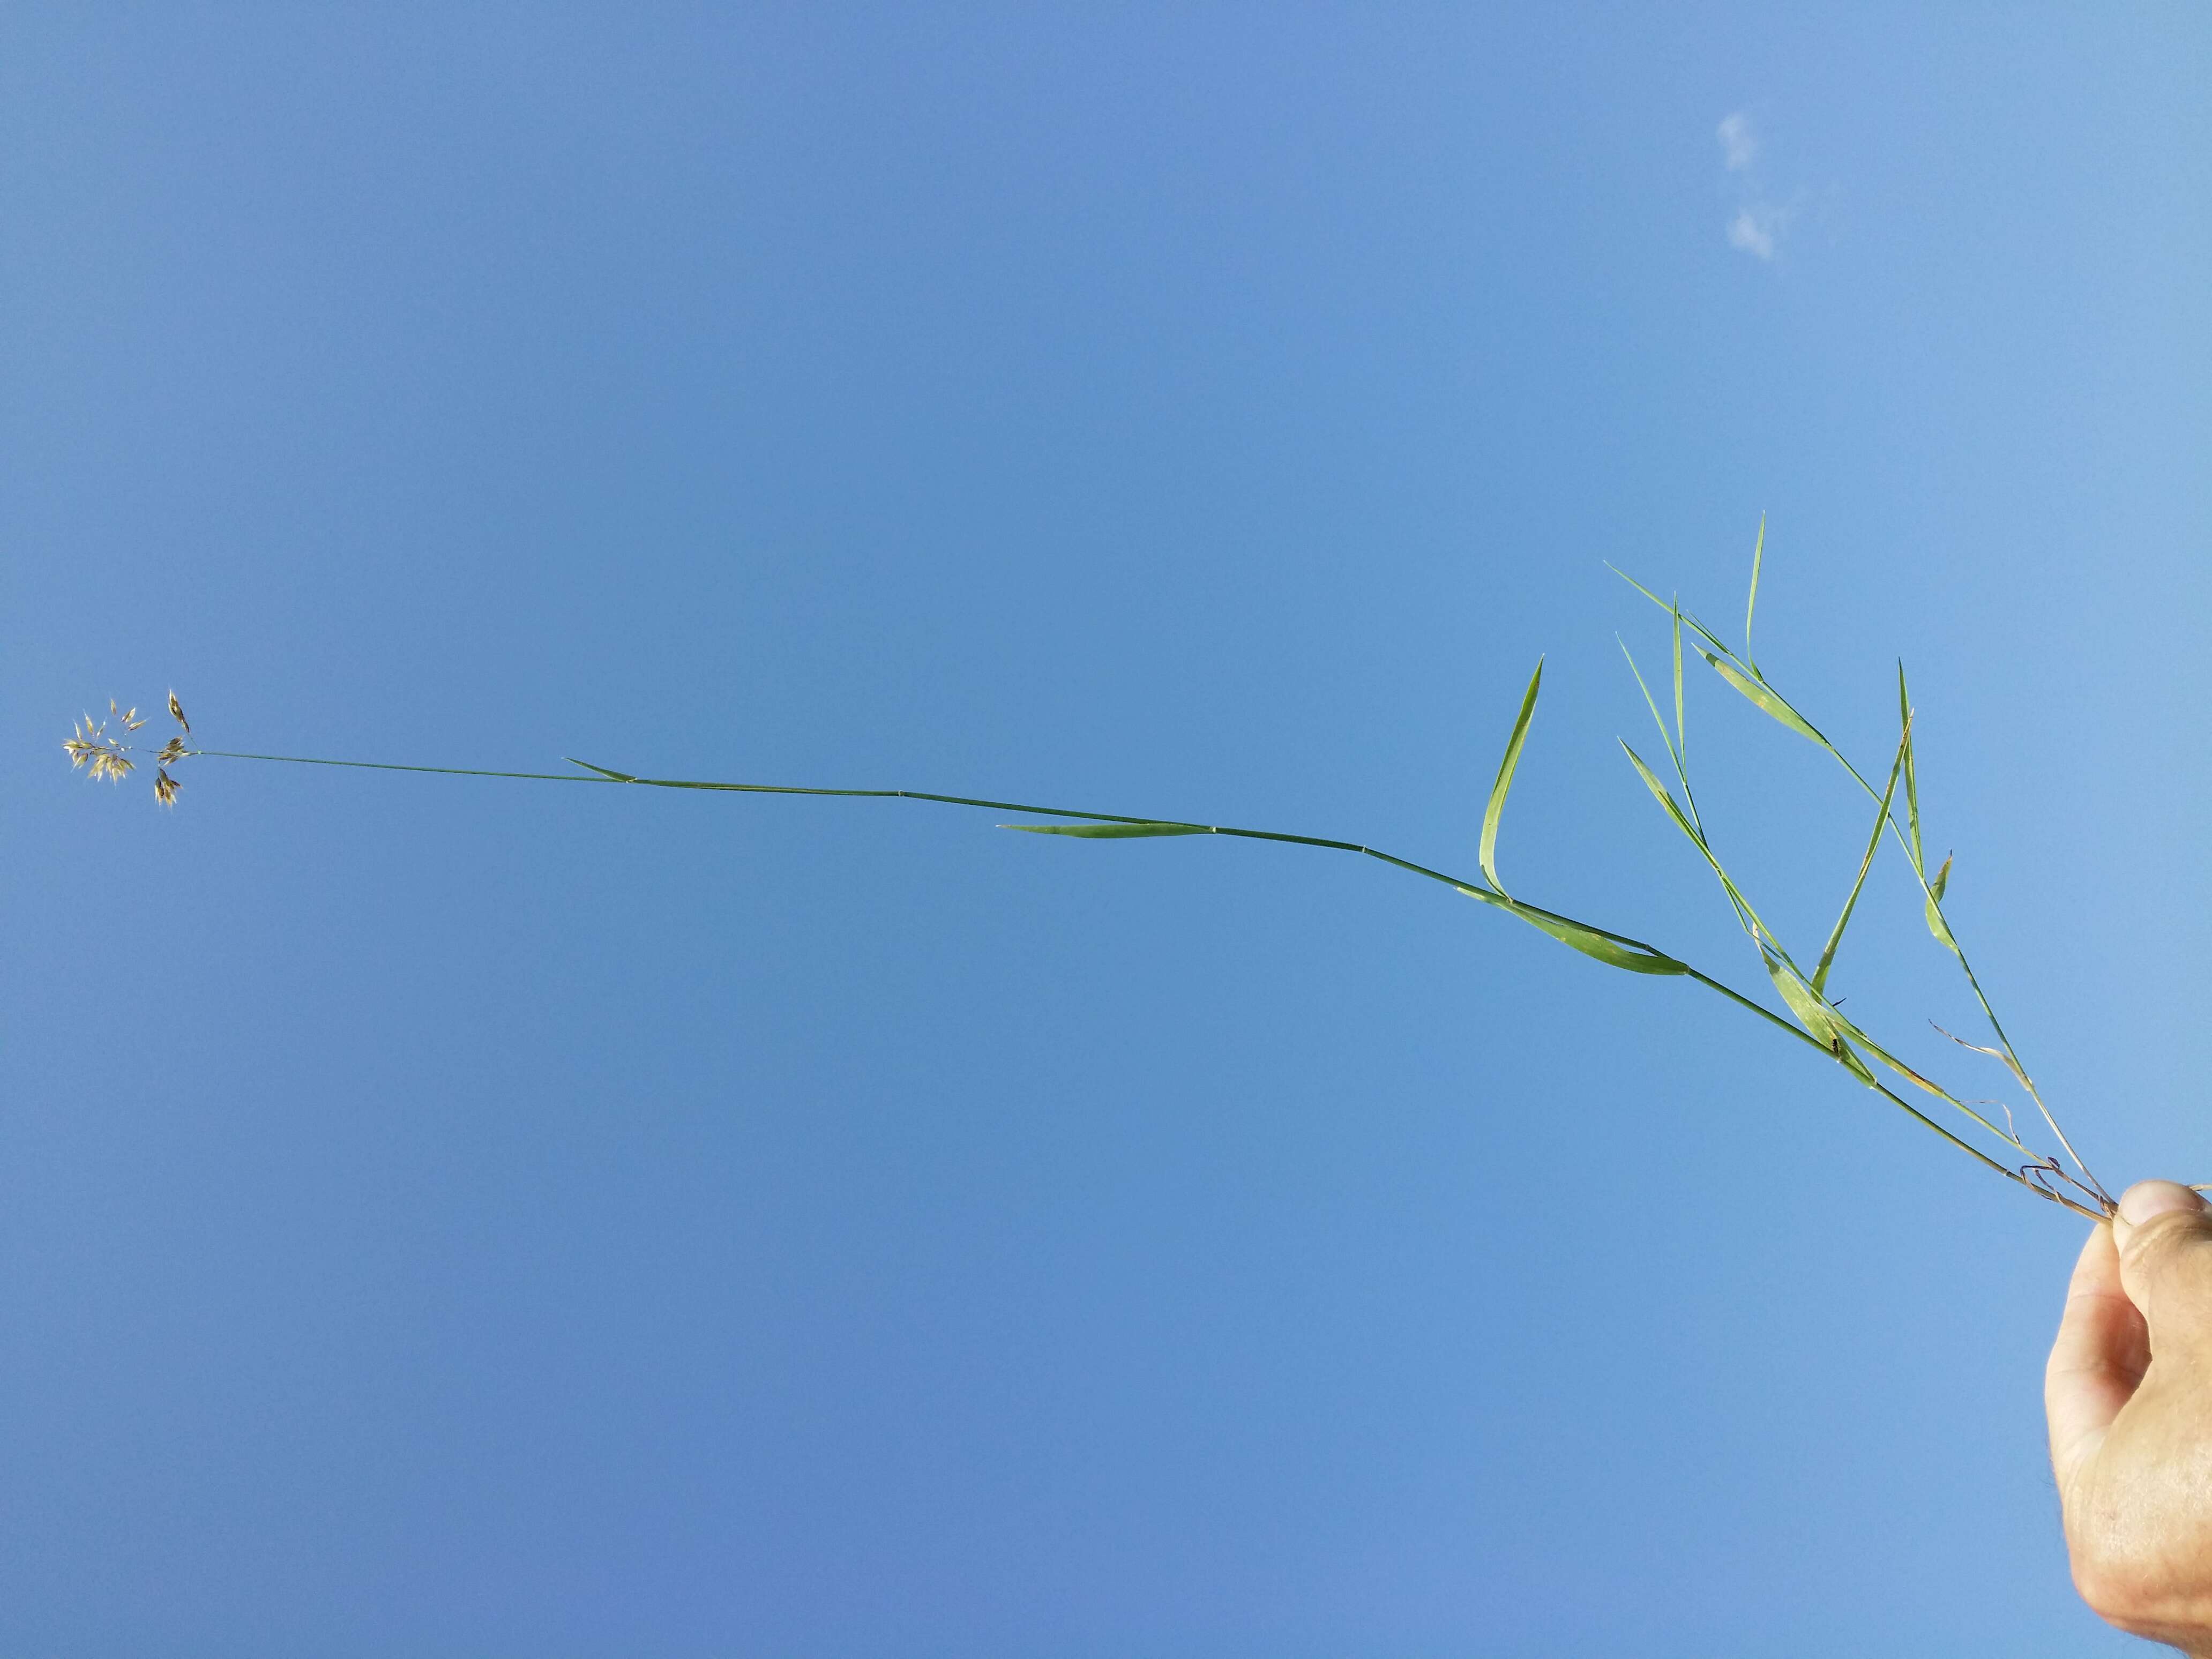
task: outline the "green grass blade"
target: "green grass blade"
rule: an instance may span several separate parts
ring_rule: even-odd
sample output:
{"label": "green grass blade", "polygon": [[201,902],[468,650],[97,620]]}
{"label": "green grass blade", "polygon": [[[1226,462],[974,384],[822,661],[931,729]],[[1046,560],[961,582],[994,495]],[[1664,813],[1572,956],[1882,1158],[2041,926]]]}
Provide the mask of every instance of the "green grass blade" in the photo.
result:
{"label": "green grass blade", "polygon": [[1642,694],[1679,776],[1682,771],[1681,759],[1675,750],[1664,718],[1629,648],[1616,637]]}
{"label": "green grass blade", "polygon": [[1216,833],[1210,826],[1163,821],[1150,822],[1062,824],[1001,823],[998,828],[1030,833],[1096,839],[1146,838]]}
{"label": "green grass blade", "polygon": [[1813,1038],[1857,1079],[1868,1087],[1880,1087],[1873,1073],[1844,1037],[1840,1021],[1823,997],[1808,987],[1793,969],[1771,955],[1763,957],[1769,975],[1782,998]]}
{"label": "green grass blade", "polygon": [[1894,793],[1909,751],[1910,729],[1908,725],[1900,744],[1857,873],[1845,903],[1818,962],[1811,983],[1813,990],[1825,996],[1825,986],[1839,945],[1852,915],[1887,822]]}
{"label": "green grass blade", "polygon": [[1634,945],[1549,912],[1512,901],[1504,907],[1523,921],[1578,951],[1614,967],[1638,973],[1662,975],[1685,975],[1692,972],[1686,964],[1648,946]]}
{"label": "green grass blade", "polygon": [[[1712,630],[1686,609],[1680,611],[1683,621],[1714,651],[1729,658],[1735,657],[1734,650]],[[1608,562],[1606,567],[1663,611],[1672,613],[1680,608],[1677,603],[1661,599],[1650,589]]]}
{"label": "green grass blade", "polygon": [[[1702,820],[1686,772],[1686,748],[1678,744],[1676,735],[1672,733],[1628,647],[1616,636],[1662,738],[1683,791],[1689,819],[1702,836]],[[1683,701],[1679,618],[1676,624],[1674,661],[1676,732],[1681,732]]]}
{"label": "green grass blade", "polygon": [[1729,662],[1711,652],[1700,652],[1709,664],[1751,702],[1780,723],[1834,753],[1826,738],[1762,679],[1749,678]]}
{"label": "green grass blade", "polygon": [[1495,871],[1494,855],[1499,823],[1539,695],[1544,660],[1540,658],[1526,690],[1485,811],[1479,849],[1479,863],[1486,881],[1503,894],[1505,890]]}
{"label": "green grass blade", "polygon": [[1958,955],[1960,948],[1940,908],[1940,902],[1947,888],[1953,858],[1948,854],[1942,866],[1928,884],[1928,890],[1923,902],[1923,915],[1929,930],[1937,941]]}
{"label": "green grass blade", "polygon": [[1678,601],[1671,609],[1673,689],[1676,730],[1675,749],[1678,769],[1685,773],[1683,780],[1686,794],[1688,787],[1686,775],[1686,749],[1682,645],[1681,640],[1682,616]]}
{"label": "green grass blade", "polygon": [[636,776],[617,771],[570,757],[563,757],[572,765],[581,767],[606,781],[629,783],[640,781]]}
{"label": "green grass blade", "polygon": [[1909,852],[1916,872],[1925,870],[1917,786],[1917,768],[1911,736],[1911,714],[1904,666],[1900,659],[1899,665],[1899,693],[1901,727],[1905,746],[1904,774],[1910,834]]}
{"label": "green grass blade", "polygon": [[1710,859],[1711,854],[1703,836],[1674,799],[1670,791],[1632,748],[1622,739],[1621,746],[1648,788],[1675,824],[1695,846]]}
{"label": "green grass blade", "polygon": [[1767,972],[1784,1000],[1808,1031],[1824,1046],[1832,1049],[1838,1039],[1836,1027],[1828,1016],[1822,998],[1813,993],[1794,971],[1771,954],[1762,957]]}
{"label": "green grass blade", "polygon": [[1612,565],[1607,562],[1606,567],[1663,611],[1672,609],[1668,601],[1660,599],[1653,592],[1618,568]]}
{"label": "green grass blade", "polygon": [[1807,1030],[1826,1047],[1835,1041],[1835,1032],[1820,1004],[1784,966],[1772,957],[1766,957],[1764,962],[1771,981],[1784,1000]]}
{"label": "green grass blade", "polygon": [[1752,653],[1753,624],[1762,564],[1764,536],[1766,524],[1765,514],[1762,512],[1754,550],[1754,559],[1747,600],[1744,635],[1744,659],[1757,673]]}

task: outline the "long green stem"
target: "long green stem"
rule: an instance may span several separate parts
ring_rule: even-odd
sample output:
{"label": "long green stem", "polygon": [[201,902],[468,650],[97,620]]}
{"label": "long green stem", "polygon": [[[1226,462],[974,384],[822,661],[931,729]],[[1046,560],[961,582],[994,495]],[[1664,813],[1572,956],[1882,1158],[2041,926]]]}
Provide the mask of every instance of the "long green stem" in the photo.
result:
{"label": "long green stem", "polygon": [[[1480,882],[1462,878],[1367,845],[1340,839],[911,790],[835,788],[646,777],[574,761],[586,773],[564,774],[366,762],[246,752],[195,750],[191,752],[211,757],[448,775],[688,789],[712,792],[836,798],[911,799],[1114,825],[1171,825],[1182,833],[1203,833],[1353,853],[1443,884],[1563,937],[1559,928],[1595,937],[1650,961],[1666,963],[1664,972],[1686,976],[1835,1061],[1840,1056],[1805,1030],[1720,981],[1641,940],[1603,929],[1510,897]],[[1932,1119],[1877,1081],[1871,1087],[1926,1127],[2009,1181],[2094,1220],[2102,1215],[2006,1166]]]}

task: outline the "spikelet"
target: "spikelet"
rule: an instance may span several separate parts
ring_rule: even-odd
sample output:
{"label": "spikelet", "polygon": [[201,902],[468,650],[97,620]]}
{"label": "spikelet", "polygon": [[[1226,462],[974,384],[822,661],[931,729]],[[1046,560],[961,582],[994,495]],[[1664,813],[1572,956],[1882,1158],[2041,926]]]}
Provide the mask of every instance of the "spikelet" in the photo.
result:
{"label": "spikelet", "polygon": [[88,714],[81,719],[73,730],[73,735],[64,742],[65,751],[70,755],[73,769],[81,768],[100,750],[100,728],[95,726]]}

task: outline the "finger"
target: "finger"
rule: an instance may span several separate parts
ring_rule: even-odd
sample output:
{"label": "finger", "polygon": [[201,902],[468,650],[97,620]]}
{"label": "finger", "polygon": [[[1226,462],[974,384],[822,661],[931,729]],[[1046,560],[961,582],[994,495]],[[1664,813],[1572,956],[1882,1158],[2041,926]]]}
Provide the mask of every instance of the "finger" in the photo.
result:
{"label": "finger", "polygon": [[2154,1352],[2212,1351],[2212,1212],[2194,1191],[2178,1183],[2154,1181],[2138,1183],[2124,1194],[2112,1224],[2124,1288],[2144,1316]]}
{"label": "finger", "polygon": [[2110,1226],[2100,1224],[2087,1240],[2070,1281],[2066,1304],[2046,1368],[2045,1400],[2052,1463],[2062,1493],[2069,1490],[2074,1474],[2094,1454],[2106,1430],[2138,1387],[2149,1362],[2148,1334],[2143,1317],[2123,1289],[2119,1255]]}

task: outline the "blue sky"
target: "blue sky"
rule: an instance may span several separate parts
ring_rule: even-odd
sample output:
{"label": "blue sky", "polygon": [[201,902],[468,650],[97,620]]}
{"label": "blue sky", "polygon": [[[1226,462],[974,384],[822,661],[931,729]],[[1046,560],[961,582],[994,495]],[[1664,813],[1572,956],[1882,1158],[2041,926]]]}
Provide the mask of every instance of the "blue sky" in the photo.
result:
{"label": "blue sky", "polygon": [[[1540,653],[1547,678],[1499,852],[1516,893],[1651,940],[1748,987],[1759,968],[1614,744],[1645,720],[1613,635],[1656,659],[1663,637],[1607,559],[1731,627],[1765,512],[1760,661],[1866,765],[1887,759],[1897,657],[1911,665],[1929,837],[1957,854],[1950,909],[2044,1090],[2105,1179],[2206,1178],[2204,633],[2212,536],[2212,29],[2198,8],[12,8],[0,23],[0,376],[7,935],[0,1124],[0,1647],[35,1654],[2120,1654],[2068,1589],[2040,1437],[2039,1364],[2081,1225],[1975,1168],[1814,1057],[1689,986],[1612,973],[1448,892],[1356,859],[1208,840],[1092,845],[994,833],[989,812],[187,763],[177,809],[70,774],[58,744],[81,708],[178,691],[209,747],[533,769],[569,755],[653,774],[972,793],[1345,836],[1465,872],[1512,709]],[[1785,938],[1826,931],[1866,826],[1818,757],[1711,683],[1692,683],[1691,744],[1716,831]],[[1835,987],[1968,1094],[2001,1091],[1921,1023],[1968,1016],[1894,854],[1878,865]]]}

